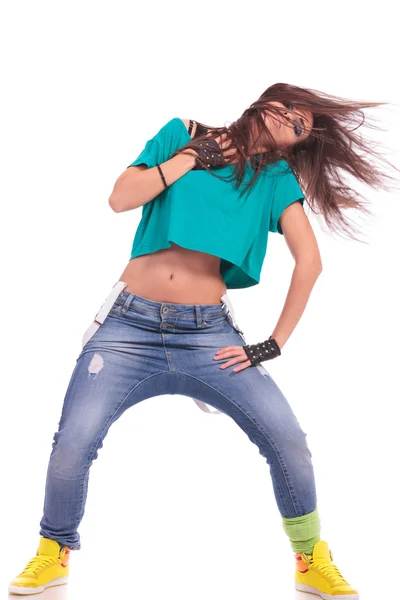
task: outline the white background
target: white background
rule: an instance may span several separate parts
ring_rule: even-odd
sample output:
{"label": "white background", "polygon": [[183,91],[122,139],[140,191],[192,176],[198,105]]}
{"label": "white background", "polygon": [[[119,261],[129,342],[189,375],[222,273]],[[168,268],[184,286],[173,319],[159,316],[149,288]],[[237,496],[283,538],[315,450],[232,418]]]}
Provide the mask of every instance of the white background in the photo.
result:
{"label": "white background", "polygon": [[[80,350],[81,337],[126,265],[141,211],[114,214],[107,203],[116,179],[164,123],[176,116],[218,125],[234,121],[271,83],[286,82],[356,99],[400,103],[397,72],[398,24],[391,2],[383,1],[369,10],[365,2],[326,5],[319,3],[219,3],[47,2],[39,1],[4,4],[1,13],[1,316],[1,428],[2,516],[0,598],[6,598],[8,584],[36,552],[47,464],[67,385]],[[294,560],[273,496],[268,464],[244,433],[225,415],[206,415],[188,397],[160,396],[136,406],[113,425],[92,468],[86,512],[80,528],[82,551],[72,553],[70,585],[44,593],[43,598],[117,598],[266,599],[308,598],[293,590]],[[398,517],[399,285],[399,243],[400,193],[366,189],[375,217],[360,222],[367,245],[330,235],[308,210],[320,247],[324,267],[302,319],[279,357],[267,368],[289,400],[307,436],[315,467],[323,539],[329,542],[336,563],[364,600],[393,598],[398,588]],[[283,236],[271,233],[260,286],[228,292],[249,344],[269,336],[281,312],[294,265]],[[378,136],[392,152],[391,159],[399,166],[399,112],[397,106],[377,112],[388,131]]]}

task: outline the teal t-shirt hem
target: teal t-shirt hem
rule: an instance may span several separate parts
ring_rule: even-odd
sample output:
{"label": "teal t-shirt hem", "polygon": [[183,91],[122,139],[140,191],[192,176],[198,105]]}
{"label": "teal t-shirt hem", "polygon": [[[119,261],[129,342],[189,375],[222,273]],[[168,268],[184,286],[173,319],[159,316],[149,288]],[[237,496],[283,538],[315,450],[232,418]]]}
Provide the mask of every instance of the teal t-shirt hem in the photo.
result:
{"label": "teal t-shirt hem", "polygon": [[146,245],[142,244],[136,248],[132,249],[130,260],[139,256],[153,253],[159,250],[166,249],[171,247],[171,242],[189,250],[199,251],[216,256],[221,259],[220,273],[225,282],[227,289],[240,289],[254,286],[259,283],[259,277],[239,267],[235,264],[234,260],[227,257],[221,257],[219,252],[217,255],[213,249],[208,249],[203,243],[199,244],[191,243],[179,243],[178,238],[174,238],[165,242],[161,242],[154,245]]}

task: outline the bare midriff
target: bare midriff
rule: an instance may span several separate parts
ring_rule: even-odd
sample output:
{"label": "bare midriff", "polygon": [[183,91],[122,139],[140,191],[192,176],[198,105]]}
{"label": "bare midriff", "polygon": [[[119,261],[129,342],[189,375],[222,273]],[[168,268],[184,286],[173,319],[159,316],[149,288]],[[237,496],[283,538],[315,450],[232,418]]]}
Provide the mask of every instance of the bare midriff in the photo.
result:
{"label": "bare midriff", "polygon": [[220,257],[201,252],[184,248],[172,242],[171,247],[133,258],[129,262],[122,273],[119,279],[127,283],[125,291],[159,302],[165,302],[187,304],[219,304],[222,295],[226,293],[226,285],[220,273]]}

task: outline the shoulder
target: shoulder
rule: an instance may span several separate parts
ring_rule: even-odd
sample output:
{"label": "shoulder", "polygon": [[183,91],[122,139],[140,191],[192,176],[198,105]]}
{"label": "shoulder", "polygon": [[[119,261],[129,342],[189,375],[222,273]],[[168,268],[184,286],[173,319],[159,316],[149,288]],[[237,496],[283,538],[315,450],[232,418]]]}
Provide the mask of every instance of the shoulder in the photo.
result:
{"label": "shoulder", "polygon": [[290,165],[286,160],[282,159],[271,165],[271,171],[274,175],[275,182],[283,185],[294,185],[299,184],[298,179],[293,169]]}
{"label": "shoulder", "polygon": [[263,172],[271,176],[275,176],[282,177],[289,174],[293,174],[293,170],[285,160],[281,159],[276,161],[269,163],[263,167]]}
{"label": "shoulder", "polygon": [[180,119],[183,123],[184,124],[186,129],[188,130],[189,128],[190,123],[190,119]]}
{"label": "shoulder", "polygon": [[181,137],[185,130],[187,135],[187,127],[183,119],[173,117],[160,126],[157,132],[154,137],[165,140],[170,139],[181,138]]}
{"label": "shoulder", "polygon": [[271,164],[272,171],[280,175],[290,174],[294,173],[291,167],[287,161],[283,159],[281,159]]}
{"label": "shoulder", "polygon": [[[189,119],[177,118],[178,121],[181,121],[187,132],[188,134],[190,130],[190,136],[193,138],[195,137],[197,126],[197,122],[193,120]],[[191,130],[190,127],[190,126],[192,122],[192,125]]]}
{"label": "shoulder", "polygon": [[193,139],[197,127],[197,123],[193,120],[187,119],[183,119],[178,117],[174,117],[164,124],[160,131],[171,133],[181,133],[186,132],[186,134],[190,134]]}

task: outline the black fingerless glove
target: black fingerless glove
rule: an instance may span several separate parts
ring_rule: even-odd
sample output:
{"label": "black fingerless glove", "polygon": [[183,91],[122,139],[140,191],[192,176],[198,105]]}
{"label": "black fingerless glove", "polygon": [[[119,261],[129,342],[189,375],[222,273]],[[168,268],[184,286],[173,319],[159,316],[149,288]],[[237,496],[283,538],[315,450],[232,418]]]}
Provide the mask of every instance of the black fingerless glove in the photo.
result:
{"label": "black fingerless glove", "polygon": [[281,355],[281,351],[276,341],[270,335],[269,339],[261,343],[253,345],[244,345],[243,347],[245,352],[253,366],[254,366],[263,361],[269,360]]}
{"label": "black fingerless glove", "polygon": [[192,170],[204,170],[205,168],[202,163],[206,163],[208,167],[216,168],[224,166],[225,162],[223,154],[221,149],[215,139],[214,139],[200,141],[199,143],[200,149],[195,149],[198,155],[195,160],[195,165]]}

